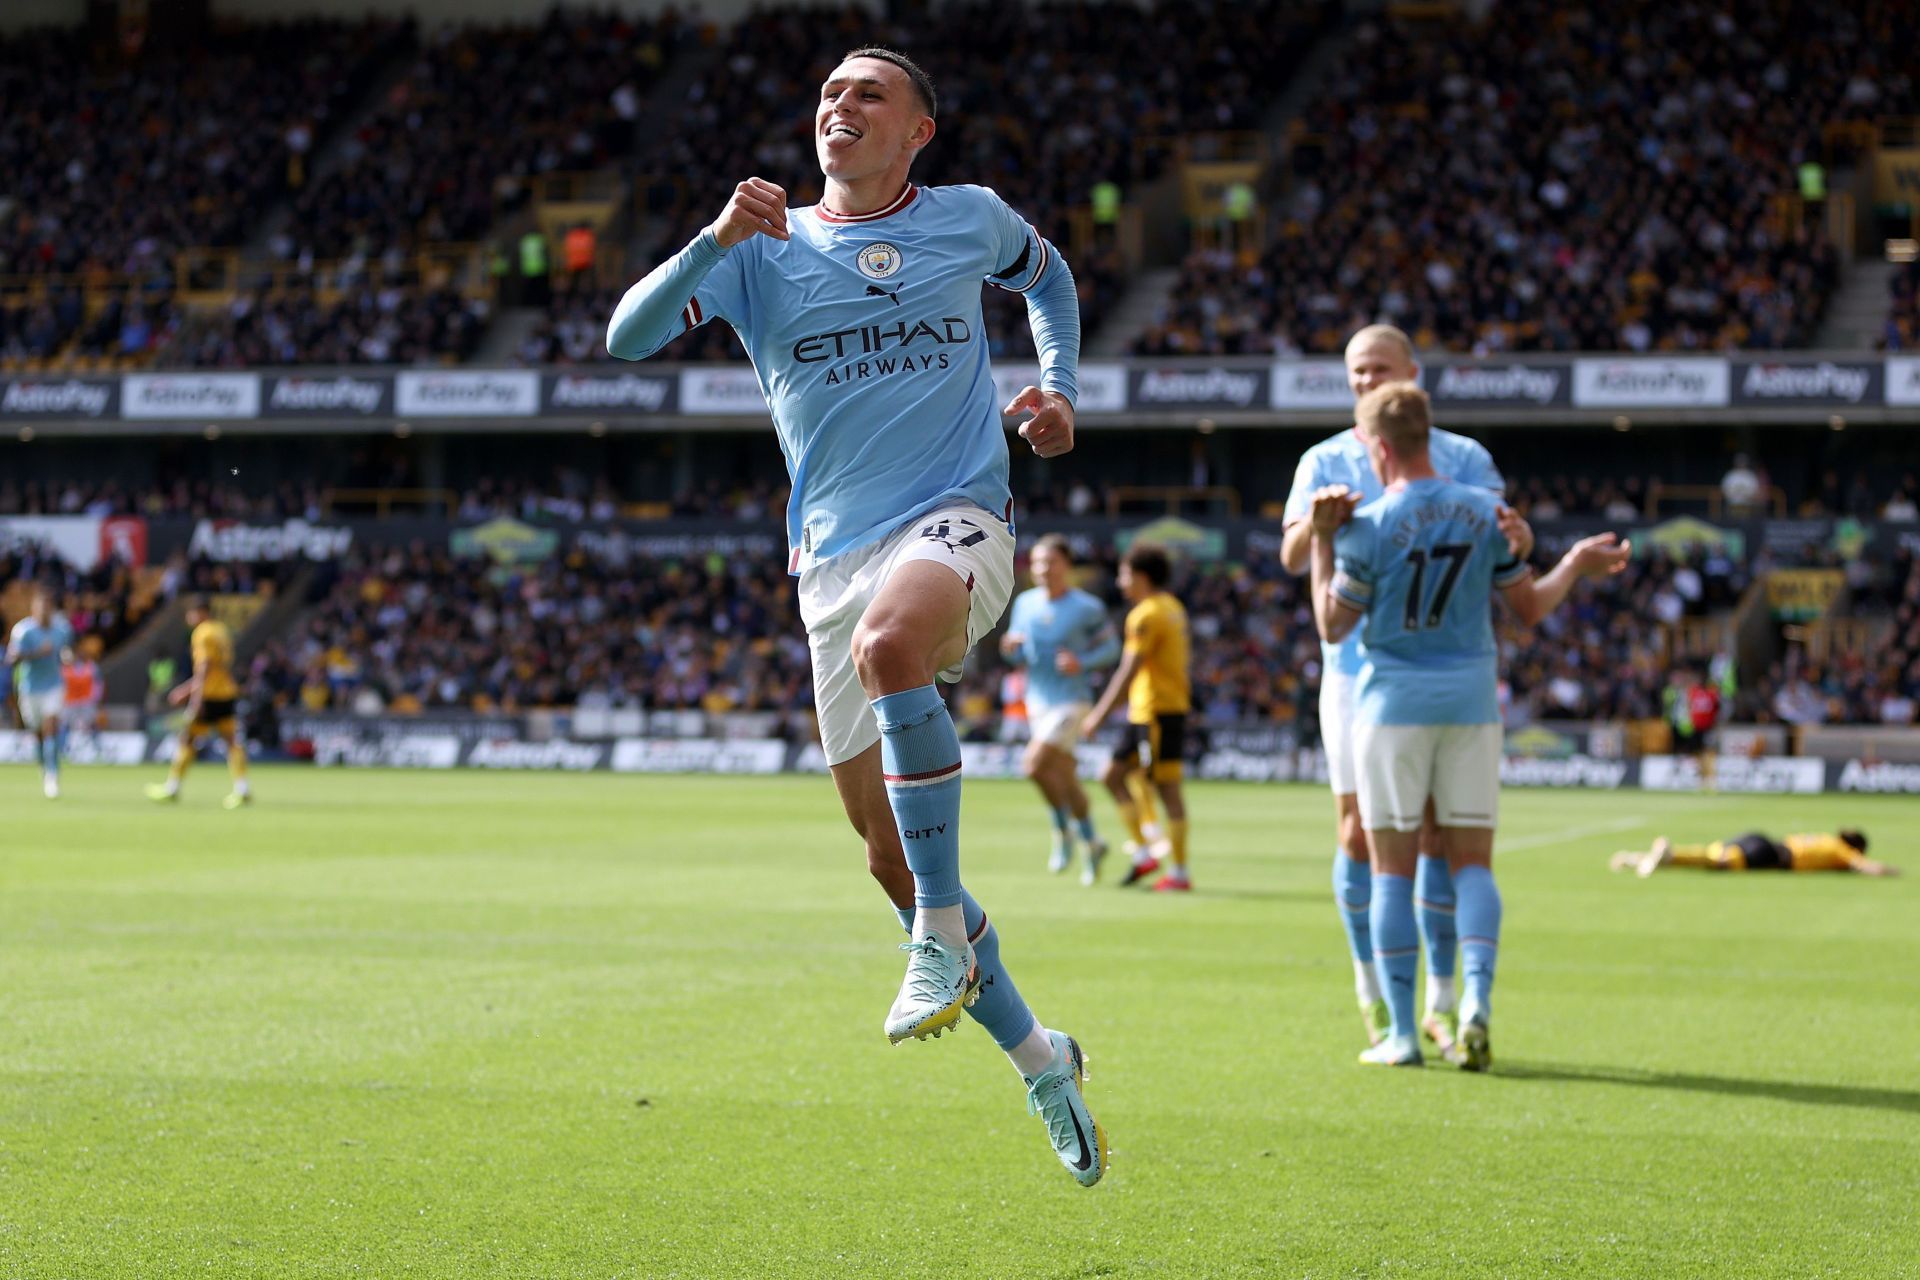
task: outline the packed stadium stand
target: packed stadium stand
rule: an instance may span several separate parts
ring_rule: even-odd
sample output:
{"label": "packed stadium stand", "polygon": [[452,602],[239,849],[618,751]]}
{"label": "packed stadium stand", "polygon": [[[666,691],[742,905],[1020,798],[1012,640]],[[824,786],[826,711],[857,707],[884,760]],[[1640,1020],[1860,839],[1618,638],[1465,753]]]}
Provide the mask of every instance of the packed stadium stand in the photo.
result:
{"label": "packed stadium stand", "polygon": [[1884,349],[1906,351],[1920,350],[1920,259],[1908,263],[1892,277],[1889,283],[1890,300],[1887,318],[1878,345]]}
{"label": "packed stadium stand", "polygon": [[331,571],[333,580],[297,634],[273,642],[253,664],[261,686],[286,707],[401,713],[447,707],[479,711],[587,705],[723,711],[791,709],[811,705],[810,668],[789,582],[779,558],[703,557],[673,561],[576,553],[511,567],[418,546],[367,549]]}
{"label": "packed stadium stand", "polygon": [[[224,22],[193,47],[107,57],[72,31],[0,37],[0,155],[15,178],[0,216],[0,362],[9,371],[447,364],[602,366],[606,317],[634,276],[693,236],[743,174],[775,175],[799,204],[819,198],[808,108],[820,78],[847,47],[878,40],[922,53],[941,90],[940,130],[914,171],[918,181],[989,183],[1070,253],[1089,339],[1107,328],[1108,355],[1332,353],[1365,321],[1398,320],[1426,352],[1667,352],[1808,344],[1846,265],[1801,169],[1843,156],[1877,120],[1913,111],[1911,8],[1878,0],[1843,12],[1794,3],[1627,5],[1606,20],[1519,0],[1478,22],[1472,6],[1409,6],[1357,21],[1332,4],[1157,3],[910,6],[879,21],[841,8],[784,4],[730,19],[554,12],[518,23]],[[172,556],[140,611],[189,591],[297,587],[298,621],[254,645],[262,690],[289,708],[527,707],[578,703],[785,710],[806,705],[805,654],[789,642],[694,644],[717,634],[798,634],[777,557],[610,562],[576,548],[508,569],[433,546],[373,542],[309,573]],[[155,445],[131,467],[6,441],[0,514],[267,523],[367,516],[370,502],[459,524],[779,519],[787,483],[764,439],[628,435],[619,449],[588,449],[577,434],[420,446],[397,439]],[[1872,563],[1755,547],[1657,550],[1532,633],[1505,630],[1511,721],[1660,718],[1675,670],[1700,665],[1776,566],[1844,568],[1846,645],[1781,633],[1766,667],[1727,681],[1729,710],[1755,720],[1894,720],[1917,690],[1911,559]],[[1593,425],[1575,437],[1504,425],[1484,433],[1511,477],[1507,500],[1541,527],[1600,520],[1635,528],[1680,514],[1908,522],[1920,495],[1894,444],[1782,425],[1743,435],[1760,497],[1749,511],[1722,484],[1730,438],[1707,430],[1630,444]],[[1022,524],[1133,517],[1119,493],[1191,490],[1204,510],[1274,516],[1307,435],[1214,437],[1147,421],[1053,468],[1016,455],[1012,480]],[[1300,586],[1263,550],[1187,569],[1205,718],[1312,725],[1318,670]],[[87,628],[117,642],[136,629],[113,570],[62,571]],[[1032,356],[1022,299],[988,290],[990,351],[1004,361]],[[1914,349],[1917,266],[1892,271],[1880,347]],[[667,361],[740,359],[723,324],[671,346]],[[1002,672],[989,646],[964,693],[998,707]],[[1178,277],[1158,312],[1128,309],[1155,265]],[[14,575],[47,569],[37,550],[13,550]],[[1111,547],[1092,579],[1110,593]]]}
{"label": "packed stadium stand", "polygon": [[155,51],[131,66],[111,66],[78,33],[49,29],[0,38],[0,165],[8,174],[9,211],[0,220],[0,276],[12,278],[0,327],[0,357],[45,362],[69,349],[72,356],[143,359],[163,344],[176,311],[172,295],[181,286],[176,255],[191,249],[240,245],[272,203],[301,188],[312,148],[324,142],[407,36],[407,27],[391,20],[371,19],[356,23],[320,20],[221,28],[190,48]]}
{"label": "packed stadium stand", "polygon": [[1588,13],[1529,0],[1499,6],[1499,21],[1370,20],[1316,86],[1284,161],[1265,177],[1271,200],[1263,247],[1208,246],[1193,253],[1172,299],[1133,348],[1148,354],[1338,351],[1348,334],[1377,315],[1401,324],[1422,347],[1480,351],[1775,348],[1807,345],[1837,280],[1837,251],[1818,225],[1791,224],[1774,198],[1792,189],[1796,167],[1820,154],[1823,125],[1914,109],[1914,82],[1893,49],[1912,47],[1917,34],[1911,5],[1871,3],[1846,14],[1802,5],[1633,3]]}

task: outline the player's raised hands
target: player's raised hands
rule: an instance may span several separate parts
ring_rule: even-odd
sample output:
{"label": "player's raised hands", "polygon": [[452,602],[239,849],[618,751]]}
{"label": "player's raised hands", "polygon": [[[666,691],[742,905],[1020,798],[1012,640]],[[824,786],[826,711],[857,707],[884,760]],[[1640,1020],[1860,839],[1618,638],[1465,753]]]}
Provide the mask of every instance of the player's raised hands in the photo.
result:
{"label": "player's raised hands", "polygon": [[1631,542],[1619,540],[1615,533],[1610,532],[1583,538],[1568,551],[1567,556],[1581,575],[1595,578],[1616,575],[1625,570],[1631,554]]}
{"label": "player's raised hands", "polygon": [[1502,505],[1497,511],[1497,527],[1507,541],[1510,553],[1515,560],[1523,561],[1530,558],[1535,544],[1534,534],[1529,523],[1512,508]]}
{"label": "player's raised hands", "polygon": [[1319,534],[1331,534],[1347,521],[1360,503],[1361,495],[1343,483],[1320,487],[1313,493],[1310,520],[1312,529]]}
{"label": "player's raised hands", "polygon": [[783,187],[754,176],[739,184],[712,228],[721,247],[729,248],[758,233],[781,241],[790,239],[787,211],[787,195]]}
{"label": "player's raised hands", "polygon": [[1031,414],[1018,430],[1038,457],[1051,458],[1065,454],[1073,448],[1075,415],[1073,406],[1065,396],[1028,385],[1003,408],[1004,415]]}

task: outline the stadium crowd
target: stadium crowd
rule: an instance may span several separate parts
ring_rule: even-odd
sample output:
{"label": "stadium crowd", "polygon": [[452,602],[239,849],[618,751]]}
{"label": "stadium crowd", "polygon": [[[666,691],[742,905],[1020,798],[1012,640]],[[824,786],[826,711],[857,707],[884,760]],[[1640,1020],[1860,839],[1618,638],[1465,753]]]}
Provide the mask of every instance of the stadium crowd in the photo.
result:
{"label": "stadium crowd", "polygon": [[484,237],[498,216],[523,207],[539,174],[605,168],[626,155],[639,122],[642,87],[661,75],[674,51],[691,32],[672,8],[653,18],[555,9],[537,23],[443,26],[422,39],[406,72],[346,142],[343,162],[299,193],[288,225],[273,236],[274,255],[288,261],[378,257],[394,246],[406,250],[426,242],[472,242]]}
{"label": "stadium crowd", "polygon": [[318,291],[310,282],[283,287],[264,287],[239,294],[217,313],[199,313],[177,327],[162,356],[169,366],[240,368],[314,363],[331,365],[408,364],[457,361],[471,355],[490,316],[491,305],[443,287],[362,284],[342,291]]}
{"label": "stadium crowd", "polygon": [[286,706],[400,714],[436,708],[483,710],[563,706],[782,710],[811,705],[808,653],[789,581],[777,557],[699,557],[657,561],[574,550],[533,564],[502,565],[416,544],[357,552],[341,565],[299,634],[270,643],[252,663],[256,691]]}
{"label": "stadium crowd", "polygon": [[[177,252],[197,246],[235,246],[253,231],[264,211],[305,182],[307,159],[406,41],[408,27],[393,20],[370,18],[354,23],[316,19],[257,25],[224,24],[182,48],[156,44],[128,62],[104,59],[82,29],[38,28],[0,38],[0,169],[9,176],[0,204],[0,276],[48,278],[45,295],[14,294],[0,314],[0,359],[47,361],[70,347],[81,355],[141,357],[158,347],[172,324]],[[89,318],[80,287],[112,295],[107,313]]]}
{"label": "stadium crowd", "polygon": [[1905,64],[1887,53],[1920,38],[1912,6],[1871,2],[1846,12],[1796,5],[1635,2],[1577,14],[1541,0],[1517,0],[1483,22],[1370,19],[1309,101],[1295,145],[1272,185],[1265,251],[1195,253],[1171,299],[1134,345],[1138,353],[1334,352],[1357,327],[1376,318],[1399,323],[1423,349],[1628,351],[1788,347],[1807,343],[1836,281],[1837,255],[1822,233],[1777,220],[1771,199],[1792,189],[1798,165],[1818,159],[1824,123],[1911,111],[1915,87]]}
{"label": "stadium crowd", "polygon": [[1920,259],[1902,266],[1889,282],[1890,306],[1880,344],[1883,349],[1902,351],[1920,350]]}
{"label": "stadium crowd", "polygon": [[1757,714],[1791,724],[1852,723],[1912,724],[1920,719],[1920,559],[1911,545],[1903,545],[1881,572],[1861,573],[1853,561],[1849,587],[1854,616],[1884,624],[1876,642],[1860,652],[1832,651],[1822,660],[1810,655],[1805,645],[1792,644],[1784,658],[1767,672],[1754,691]]}

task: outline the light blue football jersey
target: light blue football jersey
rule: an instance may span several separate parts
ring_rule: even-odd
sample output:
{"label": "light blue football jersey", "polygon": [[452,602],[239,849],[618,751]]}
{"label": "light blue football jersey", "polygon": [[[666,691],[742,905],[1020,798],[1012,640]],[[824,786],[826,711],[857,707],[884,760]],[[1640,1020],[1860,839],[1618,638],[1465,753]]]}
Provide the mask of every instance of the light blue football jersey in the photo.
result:
{"label": "light blue football jersey", "polygon": [[[640,359],[689,329],[719,318],[734,327],[752,360],[793,482],[788,517],[791,572],[878,540],[909,520],[955,502],[970,502],[1003,519],[1011,518],[1007,441],[989,364],[982,301],[982,281],[1030,295],[1030,310],[1046,389],[1077,398],[1078,314],[1069,272],[1048,243],[992,190],[977,186],[920,187],[910,184],[891,206],[862,217],[840,217],[819,206],[791,210],[786,242],[758,234],[724,251],[709,232],[628,292],[609,324],[608,349],[618,357]],[[651,330],[635,319],[656,293],[670,292],[676,270],[699,277],[691,293],[673,293],[678,320]]]}
{"label": "light blue football jersey", "polygon": [[29,616],[16,623],[11,634],[10,651],[24,655],[17,661],[19,689],[27,693],[44,693],[63,685],[61,652],[74,644],[74,635],[64,616],[55,615],[45,628]]}
{"label": "light blue football jersey", "polygon": [[1360,722],[1393,725],[1497,723],[1497,650],[1491,618],[1492,590],[1525,580],[1531,570],[1513,557],[1497,523],[1499,500],[1483,489],[1444,479],[1417,480],[1362,505],[1336,535],[1334,590],[1342,601],[1366,613],[1357,628],[1363,665],[1355,692],[1355,713]]}
{"label": "light blue football jersey", "polygon": [[[1385,488],[1374,470],[1364,442],[1352,427],[1313,446],[1302,456],[1283,512],[1283,526],[1308,517],[1314,490],[1328,485],[1343,484],[1362,495],[1363,504],[1381,496]],[[1473,439],[1434,427],[1430,432],[1429,453],[1436,474],[1503,496],[1504,481],[1485,446]],[[1339,645],[1323,644],[1323,669],[1352,676],[1361,671],[1358,630]]]}
{"label": "light blue football jersey", "polygon": [[[1027,702],[1031,710],[1092,701],[1090,670],[1114,663],[1120,651],[1117,633],[1100,599],[1083,590],[1071,589],[1054,601],[1043,588],[1034,587],[1015,597],[1006,632],[1025,637],[1017,656],[1027,670]],[[1081,674],[1064,674],[1056,668],[1056,655],[1063,649],[1076,654],[1082,665]]]}

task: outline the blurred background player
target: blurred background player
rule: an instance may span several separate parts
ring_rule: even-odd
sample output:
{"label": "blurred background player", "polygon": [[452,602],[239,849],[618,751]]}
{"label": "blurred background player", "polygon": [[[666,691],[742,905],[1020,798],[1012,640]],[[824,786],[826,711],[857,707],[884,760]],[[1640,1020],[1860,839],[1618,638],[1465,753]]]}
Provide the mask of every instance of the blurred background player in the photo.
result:
{"label": "blurred background player", "polygon": [[[755,361],[793,484],[788,516],[790,563],[808,636],[823,749],[848,818],[866,844],[868,865],[910,929],[907,972],[882,1026],[892,1044],[940,1033],[969,1010],[1008,1055],[1028,1087],[1029,1110],[1043,1118],[1056,1156],[1083,1187],[1103,1176],[1109,1150],[1081,1095],[1085,1058],[1076,1040],[1037,1021],[1000,963],[998,936],[960,877],[961,752],[956,728],[935,681],[958,681],[969,650],[1000,621],[1012,592],[1014,549],[1004,414],[1027,414],[1019,433],[1042,458],[1072,449],[1080,331],[1075,279],[1054,247],[987,187],[918,187],[908,179],[914,159],[935,134],[936,94],[929,76],[904,54],[872,47],[849,51],[818,90],[811,127],[826,191],[817,205],[789,211],[785,189],[757,177],[739,183],[717,220],[625,294],[607,325],[608,352],[639,360],[716,316],[730,324]],[[981,298],[987,282],[1023,296],[1042,375],[1002,409],[994,395]],[[875,295],[898,314],[876,324]]]}
{"label": "blurred background player", "polygon": [[1071,864],[1076,832],[1087,853],[1081,880],[1089,886],[1096,882],[1108,845],[1096,834],[1086,793],[1079,780],[1075,750],[1091,701],[1090,670],[1110,665],[1119,654],[1119,643],[1103,603],[1090,593],[1072,586],[1073,560],[1065,537],[1051,535],[1041,538],[1030,551],[1029,572],[1035,585],[1015,598],[1001,647],[1002,654],[1026,672],[1024,702],[1031,734],[1025,760],[1025,774],[1036,783],[1052,815],[1053,839],[1048,869],[1058,875]]}
{"label": "blurred background player", "polygon": [[63,665],[62,672],[66,709],[62,719],[64,738],[61,747],[62,754],[66,754],[76,732],[82,739],[90,736],[100,725],[100,710],[105,690],[96,656],[99,645],[98,636],[86,636],[75,641],[70,659]]}
{"label": "blurred background player", "polygon": [[197,743],[209,735],[217,736],[225,744],[232,791],[222,802],[227,809],[237,809],[251,803],[245,745],[238,732],[236,706],[240,690],[234,674],[234,643],[228,626],[212,618],[206,599],[197,597],[190,601],[185,615],[190,628],[191,677],[168,693],[169,705],[186,707],[186,724],[181,733],[167,781],[147,787],[147,797],[158,802],[177,801],[184,776],[194,761]]}
{"label": "blurred background player", "polygon": [[1610,574],[1625,568],[1629,547],[1607,534],[1581,540],[1538,582],[1502,532],[1496,496],[1436,474],[1429,451],[1430,403],[1412,383],[1394,383],[1370,391],[1356,406],[1356,425],[1386,492],[1364,505],[1344,485],[1316,490],[1311,507],[1313,608],[1322,639],[1338,643],[1361,624],[1361,672],[1354,694],[1359,800],[1375,878],[1369,923],[1381,987],[1389,1004],[1391,1034],[1359,1056],[1366,1065],[1421,1066],[1414,998],[1418,943],[1413,894],[1419,836],[1430,801],[1434,809],[1436,852],[1447,858],[1454,880],[1465,975],[1457,1048],[1448,1055],[1472,1071],[1490,1066],[1490,1002],[1502,907],[1491,869],[1502,741],[1496,698],[1497,652],[1491,621],[1491,595],[1496,586],[1522,621],[1531,627],[1561,602],[1579,577]]}
{"label": "blurred background player", "polygon": [[1166,814],[1168,872],[1152,886],[1156,891],[1184,891],[1191,888],[1188,867],[1188,822],[1182,791],[1186,722],[1191,707],[1189,622],[1184,607],[1168,590],[1172,566],[1165,550],[1137,542],[1121,561],[1117,581],[1124,598],[1133,605],[1127,617],[1120,664],[1097,705],[1086,717],[1082,732],[1091,738],[1124,694],[1129,702],[1126,735],[1115,749],[1104,778],[1130,836],[1127,848],[1131,863],[1121,886],[1134,885],[1161,867],[1161,859],[1150,847],[1126,781],[1128,773],[1141,772],[1157,792]]}
{"label": "blurred background player", "polygon": [[1649,850],[1622,851],[1614,854],[1609,865],[1614,872],[1632,868],[1643,879],[1662,869],[1678,867],[1723,871],[1785,870],[1798,872],[1839,871],[1875,876],[1896,876],[1899,870],[1865,857],[1869,844],[1866,834],[1853,828],[1830,834],[1793,834],[1778,842],[1760,833],[1748,833],[1703,845],[1675,845],[1665,836],[1657,838]]}
{"label": "blurred background player", "polygon": [[[1387,1033],[1389,1014],[1378,983],[1369,928],[1371,873],[1366,835],[1361,819],[1352,726],[1354,685],[1360,671],[1360,637],[1356,631],[1339,644],[1323,644],[1319,708],[1320,733],[1336,807],[1336,854],[1333,864],[1333,890],[1350,946],[1356,994],[1370,1047]],[[1454,890],[1445,859],[1436,854],[1430,825],[1423,830],[1415,880],[1415,899],[1428,962],[1427,1010],[1422,1025],[1443,1054],[1450,1048],[1456,1020]],[[1327,485],[1343,485],[1363,503],[1377,498],[1385,491],[1356,428],[1350,428],[1310,448],[1301,458],[1284,510],[1283,563],[1296,576],[1309,570],[1311,531],[1308,518],[1313,494]],[[1375,324],[1359,330],[1344,352],[1348,381],[1356,401],[1383,384],[1417,382],[1418,368],[1409,336],[1393,325]],[[1473,439],[1435,428],[1429,432],[1429,448],[1436,474],[1500,496],[1505,483],[1486,447]],[[1532,531],[1516,516],[1509,521],[1513,554],[1523,562],[1532,552]]]}
{"label": "blurred background player", "polygon": [[57,799],[60,793],[60,753],[65,694],[62,664],[71,654],[74,641],[73,633],[65,618],[55,613],[52,589],[40,585],[32,591],[28,615],[15,624],[8,639],[7,658],[14,668],[15,688],[23,724],[35,736],[36,750],[43,772],[43,793],[49,799]]}

